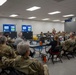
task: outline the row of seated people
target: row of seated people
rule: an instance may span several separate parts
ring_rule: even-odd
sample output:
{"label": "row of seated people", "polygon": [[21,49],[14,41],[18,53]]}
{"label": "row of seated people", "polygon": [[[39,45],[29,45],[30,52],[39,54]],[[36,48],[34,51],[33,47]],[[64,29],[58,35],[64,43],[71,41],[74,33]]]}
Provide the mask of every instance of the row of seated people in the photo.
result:
{"label": "row of seated people", "polygon": [[[57,42],[58,38],[59,37],[55,36],[53,41],[49,43],[51,44],[48,45],[52,45],[52,49],[53,51],[56,46],[57,46]],[[13,44],[15,46],[17,47],[18,43],[22,41],[25,41],[20,37],[22,36],[21,32],[18,36],[18,37]],[[13,48],[12,46],[11,45],[10,41],[11,42],[12,41],[8,40],[7,45],[9,45],[10,46]],[[30,50],[30,56],[33,56],[34,54],[34,52],[33,54]],[[40,39],[40,41],[44,42],[41,40],[43,40],[45,39]],[[14,46],[14,48],[15,50],[16,48]],[[56,49],[56,51],[57,51],[57,50]]]}
{"label": "row of seated people", "polygon": [[[74,49],[75,52],[75,46],[74,48],[75,44],[72,44],[76,42],[75,34],[72,32],[69,34],[65,34],[63,31],[63,34],[60,33],[53,36],[53,40],[50,40],[52,41],[48,44],[52,46],[50,49],[51,52],[56,52],[61,50],[58,50],[61,49],[61,46],[63,51],[60,52],[64,54],[68,57],[69,60],[69,58],[67,54],[66,55],[67,52],[71,53],[72,56],[74,54],[72,53]],[[17,35],[19,36],[15,41],[14,45],[15,44],[16,45],[20,42],[24,40],[21,38],[22,34]],[[45,40],[43,38],[39,40],[43,42]],[[64,41],[62,38],[64,37],[65,37],[68,36],[68,38],[66,39],[64,38]],[[31,54],[30,52],[31,56],[33,56],[34,52],[33,54],[30,50]],[[60,46],[59,49],[58,49],[58,46]],[[69,37],[70,37],[70,38],[69,39]]]}
{"label": "row of seated people", "polygon": [[73,55],[71,56],[74,57],[74,54],[76,50],[76,37],[72,31],[70,34],[70,38],[64,41],[60,42],[59,37],[57,36],[55,36],[53,41],[48,44],[49,45],[51,45],[51,47],[48,52],[51,56],[52,54],[52,61],[54,64],[53,57],[54,59],[54,55],[60,56],[59,57],[62,63],[61,56],[64,55],[69,59],[70,59],[69,56],[69,55]]}
{"label": "row of seated people", "polygon": [[[39,63],[39,62],[35,60],[35,61],[32,59],[28,58],[29,54],[29,49],[28,47],[27,49],[28,45],[27,46],[25,42],[21,42],[18,46],[17,44],[17,52],[20,56],[17,55],[16,52],[6,45],[6,41],[5,37],[1,37],[0,39],[1,43],[0,48],[1,46],[0,51],[1,56],[0,57],[1,61],[0,62],[2,63],[0,63],[2,67],[9,67],[13,66],[14,67],[18,70],[22,72],[27,73],[26,68],[23,66],[26,66],[26,64],[24,64],[24,62],[29,64],[28,61],[31,62],[30,63],[34,62],[34,64],[31,64],[31,67],[36,67],[31,69],[34,69],[32,70],[36,69],[37,71],[35,75],[36,75],[38,71],[41,71],[39,72],[40,74],[38,75],[45,75],[41,73],[43,72],[43,73],[45,72],[41,70],[44,70],[44,68],[40,68],[42,67],[40,66],[45,67]],[[54,39],[55,40],[49,43],[51,44],[47,44],[52,46],[49,52],[51,52],[51,54],[55,54],[53,53],[58,52],[59,49],[55,50],[55,46],[56,48],[59,44],[60,45],[58,38],[58,36],[55,36]],[[65,51],[70,49],[65,49],[65,48],[68,44],[66,46],[66,42],[69,40],[69,42],[71,42],[72,39],[72,41],[75,40],[75,36],[73,34],[69,35],[71,36],[70,39],[67,40],[63,43],[62,44],[62,49],[66,50]],[[20,41],[17,39],[21,39],[22,38],[18,37],[20,38],[16,39],[15,44],[17,40],[18,43]],[[23,59],[26,60],[27,60],[27,61],[23,61]],[[37,69],[39,68],[40,70]],[[68,43],[70,44],[72,43]],[[36,65],[34,65],[35,63]],[[37,67],[35,66],[37,65]],[[34,75],[33,73],[32,75]]]}
{"label": "row of seated people", "polygon": [[[24,75],[50,75],[49,74],[47,65],[44,65],[37,60],[33,58],[29,57],[30,53],[30,49],[29,46],[26,41],[21,41],[17,46],[17,50],[15,51],[10,47],[7,45],[6,44],[6,40],[7,42],[6,37],[2,36],[0,38],[0,68],[2,71],[1,70],[0,75],[4,74],[3,75],[7,72],[4,70],[10,70],[10,73],[8,74],[5,75],[21,75],[22,74],[20,74],[12,74],[16,72],[11,73],[13,71],[18,70],[18,72],[22,73],[23,74],[22,75],[23,75],[24,72]],[[16,70],[11,69],[13,68]]]}
{"label": "row of seated people", "polygon": [[[73,46],[72,48],[73,44],[71,43],[75,43],[75,34],[73,32],[69,34],[68,34],[64,32],[60,33],[61,32],[57,33],[54,35],[53,34],[53,38],[51,40],[49,45],[51,45],[52,46],[50,50],[56,51],[58,51],[54,49],[54,48],[59,45],[63,47],[62,48],[65,54],[66,54],[67,51],[72,50],[73,52]],[[17,46],[19,42],[24,41],[21,37],[22,37],[22,33],[19,33],[18,38],[15,40],[14,45],[15,46]],[[42,41],[44,44],[45,40],[44,42],[45,39],[42,37],[41,36],[40,41]],[[33,56],[34,54],[34,52],[33,54],[30,50],[30,55]],[[67,39],[64,38],[68,37],[67,38]],[[10,42],[9,45],[11,45]],[[57,48],[58,48],[59,47],[57,47]],[[75,49],[74,48],[74,50],[75,50]],[[68,56],[67,55],[67,57],[68,57]]]}
{"label": "row of seated people", "polygon": [[69,60],[69,58],[67,54],[71,54],[74,58],[74,56],[76,49],[76,37],[74,33],[72,31],[70,34],[70,38],[68,39],[64,42],[61,43],[63,44],[61,44],[63,48],[65,56],[66,54]]}
{"label": "row of seated people", "polygon": [[60,38],[65,38],[62,40],[65,40],[69,38],[69,33],[65,32],[59,32],[61,31],[58,32],[54,31],[54,33],[52,32],[47,31],[49,32],[45,33],[41,32],[40,34],[41,35],[37,37],[46,37],[48,39],[52,38],[54,35],[58,35],[60,39],[61,41],[62,39]]}

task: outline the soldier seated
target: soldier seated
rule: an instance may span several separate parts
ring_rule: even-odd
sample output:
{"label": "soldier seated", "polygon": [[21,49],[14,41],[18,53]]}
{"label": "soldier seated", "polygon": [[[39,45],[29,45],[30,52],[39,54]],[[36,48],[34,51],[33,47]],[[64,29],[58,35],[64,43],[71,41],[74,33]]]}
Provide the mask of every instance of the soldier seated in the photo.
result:
{"label": "soldier seated", "polygon": [[71,31],[70,36],[70,38],[66,40],[64,44],[63,45],[64,50],[73,51],[75,43],[75,37],[73,33]]}
{"label": "soldier seated", "polygon": [[2,36],[0,38],[0,68],[3,68],[4,67],[1,61],[1,58],[4,56],[10,59],[11,58],[15,58],[16,56],[15,52],[10,48],[12,47],[7,46],[6,43],[7,39],[6,41],[6,37]]}
{"label": "soldier seated", "polygon": [[33,58],[30,58],[29,55],[30,54],[29,45],[28,44],[24,42],[20,42],[17,47],[17,50],[20,55],[21,56],[17,56],[15,59],[9,59],[5,57],[2,57],[2,60],[3,64],[7,66],[8,67],[13,67],[18,70],[28,75],[49,75],[47,65],[44,65],[44,66],[37,60]]}

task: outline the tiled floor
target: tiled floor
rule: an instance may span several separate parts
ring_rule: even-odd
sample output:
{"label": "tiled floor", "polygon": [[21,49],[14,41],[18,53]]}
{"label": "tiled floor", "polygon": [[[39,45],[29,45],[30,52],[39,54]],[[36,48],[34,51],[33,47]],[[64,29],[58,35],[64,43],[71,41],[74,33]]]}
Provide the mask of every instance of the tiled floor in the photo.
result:
{"label": "tiled floor", "polygon": [[50,61],[47,63],[49,68],[49,71],[50,75],[76,75],[76,58],[71,58],[70,60],[67,59],[63,59],[63,63],[57,62],[54,64],[53,65],[51,61]]}

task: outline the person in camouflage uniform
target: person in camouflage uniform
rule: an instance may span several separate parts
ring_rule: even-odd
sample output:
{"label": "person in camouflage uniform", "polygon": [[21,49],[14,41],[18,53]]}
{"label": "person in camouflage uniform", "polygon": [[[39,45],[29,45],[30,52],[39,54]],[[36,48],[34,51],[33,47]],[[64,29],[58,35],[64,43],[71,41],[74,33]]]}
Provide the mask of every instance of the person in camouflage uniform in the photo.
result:
{"label": "person in camouflage uniform", "polygon": [[15,52],[10,48],[12,47],[7,46],[6,43],[7,39],[6,41],[6,37],[2,36],[1,38],[0,36],[0,68],[3,67],[4,67],[1,61],[1,58],[4,56],[8,58],[15,58],[16,56]]}
{"label": "person in camouflage uniform", "polygon": [[49,75],[48,70],[48,69],[47,65],[44,65],[44,66],[37,60],[33,58],[30,58],[29,55],[30,54],[29,45],[25,42],[20,42],[17,47],[17,50],[20,55],[21,56],[18,56],[14,59],[9,59],[5,57],[2,58],[3,64],[5,64],[5,65],[13,67],[19,71],[20,71],[28,75]]}
{"label": "person in camouflage uniform", "polygon": [[73,51],[75,42],[75,38],[73,34],[73,32],[70,33],[70,38],[65,41],[63,45],[64,50],[71,51]]}
{"label": "person in camouflage uniform", "polygon": [[68,51],[69,51],[71,42],[67,40],[66,41],[62,43],[63,50]]}

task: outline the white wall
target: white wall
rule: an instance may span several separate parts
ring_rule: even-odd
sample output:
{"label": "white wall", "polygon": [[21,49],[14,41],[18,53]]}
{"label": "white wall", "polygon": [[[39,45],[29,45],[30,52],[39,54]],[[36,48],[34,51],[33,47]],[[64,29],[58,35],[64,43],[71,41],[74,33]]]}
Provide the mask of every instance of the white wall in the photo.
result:
{"label": "white wall", "polygon": [[54,27],[56,30],[57,31],[64,31],[64,24],[62,23],[57,23],[47,22],[43,22],[39,21],[41,22],[37,21],[25,20],[18,19],[14,19],[4,18],[0,18],[0,32],[4,31],[3,30],[3,24],[15,24],[16,26],[17,33],[18,32],[22,31],[21,30],[21,25],[32,25],[32,29],[34,34],[39,34],[41,31],[45,33],[48,31],[50,31],[51,32]]}

